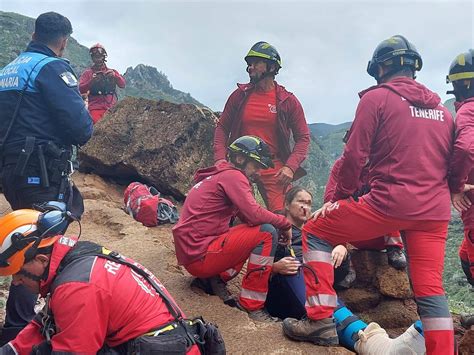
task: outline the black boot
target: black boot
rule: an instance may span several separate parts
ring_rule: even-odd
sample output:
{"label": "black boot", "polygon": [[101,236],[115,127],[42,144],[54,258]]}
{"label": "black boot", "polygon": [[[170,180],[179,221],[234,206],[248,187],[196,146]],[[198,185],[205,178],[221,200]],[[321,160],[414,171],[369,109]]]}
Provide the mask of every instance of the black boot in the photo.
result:
{"label": "black boot", "polygon": [[196,287],[202,290],[208,294],[217,296],[223,300],[224,304],[228,305],[232,307],[236,307],[236,300],[228,290],[225,282],[218,276],[207,278],[195,278],[191,283],[191,287]]}
{"label": "black boot", "polygon": [[407,260],[402,248],[394,246],[390,246],[386,248],[387,252],[387,257],[389,265],[390,265],[396,269],[401,270],[407,267]]}

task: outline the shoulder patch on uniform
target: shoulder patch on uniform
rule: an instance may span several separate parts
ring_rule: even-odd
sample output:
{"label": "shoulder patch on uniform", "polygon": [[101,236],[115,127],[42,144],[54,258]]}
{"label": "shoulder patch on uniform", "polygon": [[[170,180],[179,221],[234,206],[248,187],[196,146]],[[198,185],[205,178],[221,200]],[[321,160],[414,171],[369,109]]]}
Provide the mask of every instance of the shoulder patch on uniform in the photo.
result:
{"label": "shoulder patch on uniform", "polygon": [[68,87],[73,87],[77,86],[78,82],[77,79],[73,73],[67,71],[60,74],[61,79],[65,82]]}

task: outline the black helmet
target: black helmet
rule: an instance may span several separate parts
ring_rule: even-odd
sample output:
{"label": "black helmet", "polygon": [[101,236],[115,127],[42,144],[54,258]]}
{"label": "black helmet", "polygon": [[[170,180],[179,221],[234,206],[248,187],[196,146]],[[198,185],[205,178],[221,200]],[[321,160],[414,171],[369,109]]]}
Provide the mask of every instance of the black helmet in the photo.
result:
{"label": "black helmet", "polygon": [[404,66],[411,66],[416,72],[422,69],[422,59],[415,46],[404,37],[400,35],[395,35],[381,42],[376,48],[371,59],[368,63],[367,73],[378,80],[378,64],[382,64],[399,67]]}
{"label": "black helmet", "polygon": [[242,136],[235,140],[228,148],[231,153],[240,153],[261,164],[264,169],[273,168],[274,166],[272,159],[272,155],[270,151],[269,147],[261,138],[254,136]]}
{"label": "black helmet", "polygon": [[244,59],[245,59],[246,63],[248,58],[255,57],[266,59],[277,64],[279,70],[281,67],[281,58],[278,52],[275,47],[264,41],[260,41],[253,45]]}
{"label": "black helmet", "polygon": [[450,66],[449,73],[446,78],[446,83],[454,82],[459,80],[474,79],[474,50],[470,48],[467,52],[459,54],[453,61]]}

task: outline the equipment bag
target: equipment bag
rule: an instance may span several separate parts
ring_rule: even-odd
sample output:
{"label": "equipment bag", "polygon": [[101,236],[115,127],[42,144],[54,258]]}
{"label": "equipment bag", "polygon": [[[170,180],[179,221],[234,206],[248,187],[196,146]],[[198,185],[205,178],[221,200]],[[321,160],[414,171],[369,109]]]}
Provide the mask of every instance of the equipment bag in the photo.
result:
{"label": "equipment bag", "polygon": [[154,188],[138,182],[132,182],[126,189],[124,193],[124,199],[125,211],[129,214],[136,220],[140,222],[145,226],[150,227],[168,223],[174,224],[178,221],[179,215],[176,206],[171,201],[160,196],[160,192]]}

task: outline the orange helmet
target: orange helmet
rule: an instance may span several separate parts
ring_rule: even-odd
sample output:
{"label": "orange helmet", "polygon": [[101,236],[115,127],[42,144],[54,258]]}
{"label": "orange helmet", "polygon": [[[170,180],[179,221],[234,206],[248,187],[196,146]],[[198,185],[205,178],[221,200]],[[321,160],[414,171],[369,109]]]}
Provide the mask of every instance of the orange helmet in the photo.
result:
{"label": "orange helmet", "polygon": [[98,52],[100,54],[104,55],[106,58],[107,54],[105,47],[102,44],[98,43],[96,43],[90,48],[89,53],[92,54],[94,52]]}
{"label": "orange helmet", "polygon": [[65,218],[66,213],[59,210],[48,210],[42,213],[38,211],[27,209],[22,209],[10,213],[0,218],[0,276],[4,276],[16,274],[20,270],[22,266],[34,256],[34,252],[39,248],[47,247],[51,245],[59,239],[61,232],[64,232],[67,227],[68,223]]}

